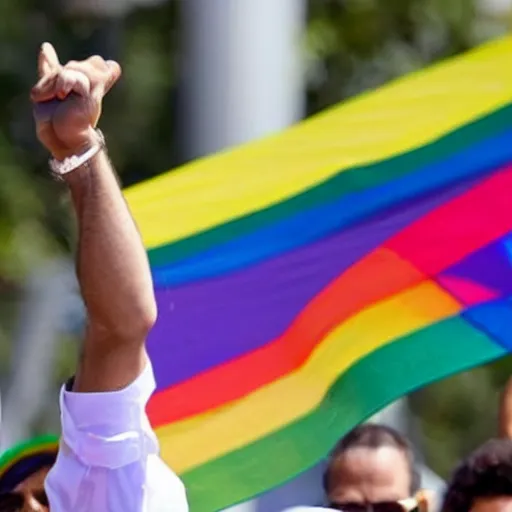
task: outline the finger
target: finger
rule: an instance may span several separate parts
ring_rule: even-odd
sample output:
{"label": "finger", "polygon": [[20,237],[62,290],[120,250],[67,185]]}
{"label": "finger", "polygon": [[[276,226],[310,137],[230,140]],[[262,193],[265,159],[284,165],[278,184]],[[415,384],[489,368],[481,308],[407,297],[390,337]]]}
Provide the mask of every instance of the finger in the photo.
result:
{"label": "finger", "polygon": [[[101,100],[111,89],[119,79],[121,77],[122,71],[121,67],[116,61],[112,60],[104,61],[100,58],[98,58],[102,60],[103,66],[102,78],[97,81],[94,88],[94,93],[97,100]],[[91,58],[94,59],[95,57]]]}
{"label": "finger", "polygon": [[41,79],[45,75],[56,71],[60,68],[60,63],[56,52],[53,46],[49,43],[43,43],[40,50],[38,58],[38,74]]}
{"label": "finger", "polygon": [[65,69],[70,69],[84,74],[89,78],[91,94],[93,95],[96,101],[101,102],[104,96],[120,78],[121,74],[121,67],[116,61],[104,61],[100,56],[93,56],[85,61],[70,61],[65,65]]}
{"label": "finger", "polygon": [[58,75],[55,88],[57,98],[63,100],[72,92],[73,92],[83,97],[89,95],[90,91],[90,81],[86,75],[77,71],[69,69],[63,69]]}
{"label": "finger", "polygon": [[93,89],[92,93],[96,101],[101,102],[103,98],[111,89],[119,79],[122,73],[121,66],[115,61],[111,60],[106,62],[107,70],[105,74],[103,79],[99,81]]}
{"label": "finger", "polygon": [[70,61],[65,66],[65,70],[77,73],[86,77],[89,83],[89,93],[93,96],[95,101],[101,102],[104,94],[106,78],[102,72],[97,70],[88,59],[87,61]]}
{"label": "finger", "polygon": [[44,54],[49,65],[51,66],[52,70],[56,71],[61,66],[55,49],[51,43],[45,42],[42,46],[42,50]]}
{"label": "finger", "polygon": [[106,63],[108,68],[109,74],[105,88],[105,94],[111,89],[120,78],[122,73],[121,67],[116,61],[112,60],[108,60]]}
{"label": "finger", "polygon": [[65,69],[73,69],[81,72],[85,74],[90,78],[92,82],[101,80],[105,80],[110,73],[107,63],[103,58],[97,55],[94,55],[83,61],[78,61],[72,60],[65,64]]}
{"label": "finger", "polygon": [[121,67],[115,60],[109,60],[105,61],[102,57],[95,55],[84,61],[69,61],[64,67],[82,72],[93,79],[100,79],[100,76],[105,82],[110,82],[111,87],[120,77],[122,73]]}
{"label": "finger", "polygon": [[53,73],[44,77],[32,88],[30,96],[33,102],[42,102],[47,101],[56,97],[56,88],[55,88],[58,75]]}

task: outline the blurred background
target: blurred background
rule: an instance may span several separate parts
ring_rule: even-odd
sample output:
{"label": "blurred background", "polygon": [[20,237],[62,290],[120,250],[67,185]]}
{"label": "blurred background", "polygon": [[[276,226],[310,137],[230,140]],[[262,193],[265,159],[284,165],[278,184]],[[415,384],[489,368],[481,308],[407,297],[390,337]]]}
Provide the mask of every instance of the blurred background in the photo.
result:
{"label": "blurred background", "polygon": [[[126,187],[190,160],[277,132],[329,106],[506,33],[512,23],[512,0],[44,0],[5,0],[0,3],[0,237],[0,387],[2,399],[1,448],[32,434],[58,431],[57,390],[61,382],[73,372],[84,317],[72,270],[73,222],[63,188],[47,177],[47,156],[35,140],[28,94],[35,79],[37,47],[47,39],[55,45],[63,61],[97,54],[120,61],[124,70],[124,78],[106,103],[102,126],[109,140],[110,153]],[[508,359],[429,386],[385,411],[383,419],[405,429],[413,438],[422,460],[443,479],[459,458],[495,431],[499,391],[512,372],[512,360]],[[244,508],[269,511],[290,504],[289,495],[314,502],[319,470],[314,470],[307,478]]]}

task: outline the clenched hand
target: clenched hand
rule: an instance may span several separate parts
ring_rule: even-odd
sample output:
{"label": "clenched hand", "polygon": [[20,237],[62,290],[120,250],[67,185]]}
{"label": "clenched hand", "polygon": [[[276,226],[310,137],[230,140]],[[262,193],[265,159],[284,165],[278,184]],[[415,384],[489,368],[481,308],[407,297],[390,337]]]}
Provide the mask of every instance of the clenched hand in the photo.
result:
{"label": "clenched hand", "polygon": [[104,97],[121,76],[121,66],[115,61],[105,61],[101,56],[94,56],[84,61],[71,61],[64,65],[60,64],[56,51],[50,43],[44,43],[41,48],[38,60],[38,81],[31,91],[37,135],[41,142],[58,161],[69,156],[82,153],[98,140],[94,129],[101,115],[102,103]]}

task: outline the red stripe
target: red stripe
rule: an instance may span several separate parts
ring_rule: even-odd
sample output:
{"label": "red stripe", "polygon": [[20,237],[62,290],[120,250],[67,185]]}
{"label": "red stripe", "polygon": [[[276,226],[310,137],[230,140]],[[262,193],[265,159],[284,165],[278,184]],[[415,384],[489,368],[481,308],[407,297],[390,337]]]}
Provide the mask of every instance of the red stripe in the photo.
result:
{"label": "red stripe", "polygon": [[149,403],[148,413],[155,427],[171,423],[206,411],[240,398],[262,386],[282,377],[303,365],[314,349],[332,329],[351,316],[371,304],[400,292],[447,268],[470,253],[500,237],[512,229],[512,210],[508,191],[512,189],[512,165],[501,171],[463,195],[438,208],[410,226],[364,258],[335,280],[310,302],[284,334],[263,347],[156,394]]}

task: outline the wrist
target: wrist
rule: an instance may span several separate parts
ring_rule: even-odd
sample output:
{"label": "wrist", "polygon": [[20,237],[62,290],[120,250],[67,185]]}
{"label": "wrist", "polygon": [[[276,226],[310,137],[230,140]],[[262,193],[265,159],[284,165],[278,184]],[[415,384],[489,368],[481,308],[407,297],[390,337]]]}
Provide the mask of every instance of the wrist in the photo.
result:
{"label": "wrist", "polygon": [[50,151],[53,158],[58,161],[61,162],[68,158],[81,155],[85,153],[93,147],[99,145],[103,145],[104,142],[99,134],[92,128],[74,140],[67,141],[57,148],[52,148]]}
{"label": "wrist", "polygon": [[105,148],[105,141],[102,133],[97,129],[92,136],[82,140],[82,142],[73,146],[74,150],[53,152],[53,157],[49,162],[52,173],[56,178],[60,179],[81,168],[86,167],[95,156]]}

